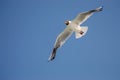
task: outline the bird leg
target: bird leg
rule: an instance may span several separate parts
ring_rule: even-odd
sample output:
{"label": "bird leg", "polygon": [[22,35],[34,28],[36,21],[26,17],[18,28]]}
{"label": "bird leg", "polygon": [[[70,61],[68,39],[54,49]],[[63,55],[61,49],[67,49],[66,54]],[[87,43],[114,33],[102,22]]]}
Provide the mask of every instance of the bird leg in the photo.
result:
{"label": "bird leg", "polygon": [[82,31],[79,32],[82,36],[84,32]]}

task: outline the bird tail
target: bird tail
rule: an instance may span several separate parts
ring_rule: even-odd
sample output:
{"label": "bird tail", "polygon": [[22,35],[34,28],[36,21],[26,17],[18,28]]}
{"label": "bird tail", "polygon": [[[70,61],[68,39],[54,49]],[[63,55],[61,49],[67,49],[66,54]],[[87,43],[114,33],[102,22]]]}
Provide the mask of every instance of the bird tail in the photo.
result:
{"label": "bird tail", "polygon": [[81,30],[77,32],[75,32],[75,35],[76,39],[77,39],[85,35],[88,30],[88,27],[81,27]]}
{"label": "bird tail", "polygon": [[49,61],[53,61],[51,60],[55,59],[57,48],[54,48],[51,55],[50,56],[48,60]]}

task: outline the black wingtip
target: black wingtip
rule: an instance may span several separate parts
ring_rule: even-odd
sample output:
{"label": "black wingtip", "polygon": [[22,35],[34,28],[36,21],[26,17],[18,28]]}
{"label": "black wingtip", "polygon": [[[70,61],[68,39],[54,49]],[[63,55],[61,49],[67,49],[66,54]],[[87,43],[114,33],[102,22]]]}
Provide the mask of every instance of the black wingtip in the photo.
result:
{"label": "black wingtip", "polygon": [[98,7],[96,10],[95,8],[95,12],[98,12],[103,10],[103,6]]}
{"label": "black wingtip", "polygon": [[100,8],[99,6],[99,10],[102,11],[104,7],[105,6],[101,6]]}
{"label": "black wingtip", "polygon": [[90,13],[97,12],[99,12],[103,10],[103,6],[101,6],[95,9],[91,10],[90,9]]}
{"label": "black wingtip", "polygon": [[49,62],[55,59],[57,48],[54,48],[51,55],[50,56],[48,60],[48,62]]}
{"label": "black wingtip", "polygon": [[49,59],[48,58],[48,62],[52,61],[56,58],[54,57],[56,56],[52,57]]}

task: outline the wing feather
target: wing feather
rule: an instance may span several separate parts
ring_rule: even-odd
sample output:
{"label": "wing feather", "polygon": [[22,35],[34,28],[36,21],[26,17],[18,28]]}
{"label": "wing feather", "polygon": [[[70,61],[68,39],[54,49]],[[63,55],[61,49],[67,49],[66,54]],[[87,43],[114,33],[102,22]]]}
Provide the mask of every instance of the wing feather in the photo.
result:
{"label": "wing feather", "polygon": [[71,35],[73,33],[72,29],[71,31],[68,27],[64,29],[64,31],[59,34],[54,45],[53,51],[52,52],[48,60],[51,61],[54,59],[55,59],[56,53],[58,48],[62,46],[65,42]]}
{"label": "wing feather", "polygon": [[71,31],[68,27],[66,27],[63,32],[60,33],[57,38],[54,46],[56,48],[57,47],[61,47],[65,42],[71,35],[73,33],[72,29]]}
{"label": "wing feather", "polygon": [[95,12],[97,12],[102,11],[103,7],[98,7],[100,8],[97,8],[93,10],[89,10],[89,11],[78,14],[78,16],[73,20],[72,21],[77,24],[79,25],[83,23],[85,21]]}

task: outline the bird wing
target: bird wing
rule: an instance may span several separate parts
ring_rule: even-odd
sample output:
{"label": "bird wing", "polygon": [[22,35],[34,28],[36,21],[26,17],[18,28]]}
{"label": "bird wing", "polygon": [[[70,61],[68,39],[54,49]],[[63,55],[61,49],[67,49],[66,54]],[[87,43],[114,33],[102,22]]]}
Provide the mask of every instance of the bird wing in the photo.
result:
{"label": "bird wing", "polygon": [[66,27],[63,32],[60,33],[57,38],[55,43],[54,47],[61,47],[65,42],[71,35],[73,32],[73,31],[68,28],[70,27]]}
{"label": "bird wing", "polygon": [[85,21],[95,12],[97,12],[102,11],[103,7],[100,7],[93,10],[90,10],[86,12],[83,12],[79,14],[78,15],[73,21],[72,19],[73,22],[79,25],[83,23]]}
{"label": "bird wing", "polygon": [[63,32],[61,32],[58,36],[54,45],[54,47],[52,53],[49,58],[48,60],[50,61],[54,59],[55,58],[57,49],[62,46],[65,42],[71,35],[73,33],[72,29],[71,31],[68,27],[66,27]]}

